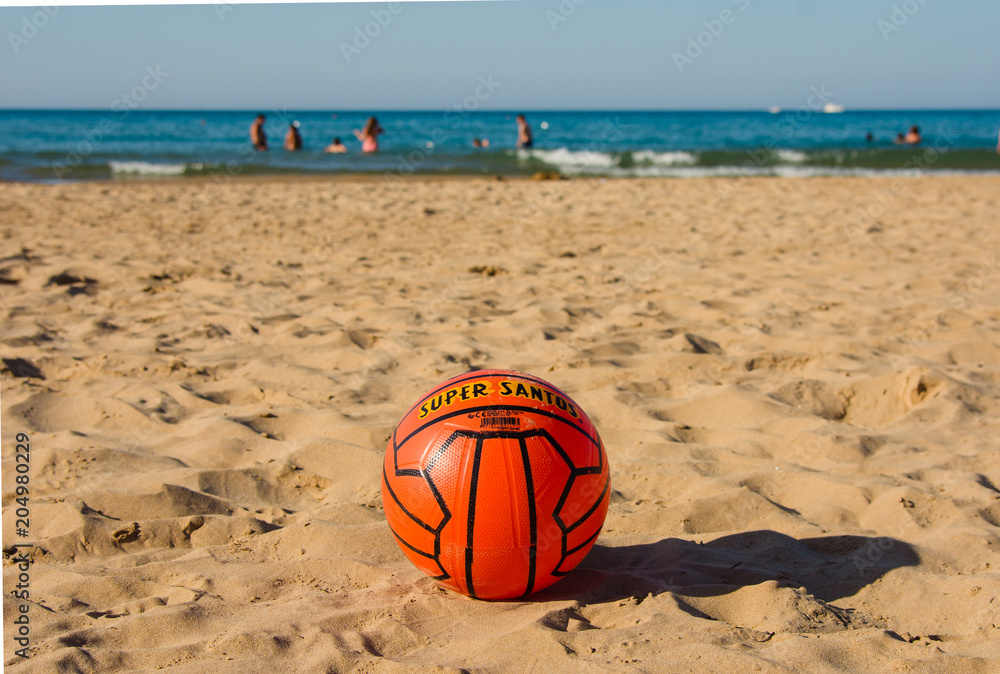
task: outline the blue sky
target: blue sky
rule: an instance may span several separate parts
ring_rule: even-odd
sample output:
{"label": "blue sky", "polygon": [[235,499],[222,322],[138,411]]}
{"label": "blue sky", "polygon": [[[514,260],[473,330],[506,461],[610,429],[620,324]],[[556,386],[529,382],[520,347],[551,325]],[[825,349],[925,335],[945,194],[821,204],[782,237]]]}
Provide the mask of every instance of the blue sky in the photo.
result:
{"label": "blue sky", "polygon": [[[833,100],[849,108],[1000,108],[1000,3],[995,0],[553,0],[510,0],[493,2],[405,3],[390,14],[387,3],[282,5],[226,5],[118,7],[62,7],[44,18],[40,8],[0,8],[0,107],[108,108],[116,98],[149,81],[147,68],[160,69],[160,81],[145,93],[145,108],[330,110],[447,109],[478,91],[484,109],[764,109],[770,106],[796,107],[804,104],[812,87],[825,88]],[[366,28],[375,37],[355,39]]]}

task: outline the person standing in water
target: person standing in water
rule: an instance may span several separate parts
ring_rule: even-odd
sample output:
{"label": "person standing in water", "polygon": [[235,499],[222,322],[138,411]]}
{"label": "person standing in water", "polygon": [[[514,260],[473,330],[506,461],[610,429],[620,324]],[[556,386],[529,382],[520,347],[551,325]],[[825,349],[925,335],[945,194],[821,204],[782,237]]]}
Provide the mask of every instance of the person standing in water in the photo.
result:
{"label": "person standing in water", "polygon": [[524,115],[520,114],[515,118],[518,126],[518,136],[516,146],[517,148],[530,149],[533,145],[533,138],[530,126],[528,124]]}
{"label": "person standing in water", "polygon": [[268,151],[267,139],[263,127],[265,120],[265,115],[259,114],[255,119],[250,128],[250,136],[251,142],[255,150],[264,151]]}
{"label": "person standing in water", "polygon": [[345,147],[339,137],[334,137],[331,144],[327,146],[324,150],[325,153],[346,153],[347,151],[346,145]]}
{"label": "person standing in water", "polygon": [[284,140],[284,149],[291,151],[297,151],[302,149],[302,139],[298,129],[300,125],[298,121],[293,121],[290,125]]}
{"label": "person standing in water", "polygon": [[919,128],[918,126],[914,125],[909,130],[909,131],[904,138],[904,143],[911,145],[919,145],[922,139]]}
{"label": "person standing in water", "polygon": [[362,151],[366,153],[373,153],[378,151],[379,147],[378,140],[378,136],[384,132],[378,122],[376,116],[369,117],[363,129],[354,131],[355,136],[362,142]]}

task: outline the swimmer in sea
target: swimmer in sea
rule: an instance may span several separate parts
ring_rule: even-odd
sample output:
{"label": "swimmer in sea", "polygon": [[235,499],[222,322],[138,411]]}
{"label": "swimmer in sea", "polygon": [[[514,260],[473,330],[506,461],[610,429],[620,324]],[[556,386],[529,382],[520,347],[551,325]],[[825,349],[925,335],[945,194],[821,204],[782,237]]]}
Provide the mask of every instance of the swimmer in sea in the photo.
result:
{"label": "swimmer in sea", "polygon": [[255,150],[262,151],[268,150],[267,139],[263,127],[265,119],[265,115],[259,114],[255,119],[250,129],[250,134],[251,142]]}
{"label": "swimmer in sea", "polygon": [[378,141],[378,136],[384,132],[378,122],[376,116],[369,117],[363,129],[354,131],[355,136],[362,142],[362,151],[366,153],[372,153],[377,152],[379,148]]}
{"label": "swimmer in sea", "polygon": [[301,135],[298,130],[299,126],[299,121],[293,121],[290,125],[284,141],[284,148],[289,151],[297,151],[302,149],[302,140]]}
{"label": "swimmer in sea", "polygon": [[345,145],[344,146],[339,137],[334,137],[331,144],[324,148],[324,152],[329,153],[346,153],[347,149]]}
{"label": "swimmer in sea", "polygon": [[524,115],[520,114],[515,118],[518,126],[518,137],[516,145],[517,148],[530,149],[533,145],[533,138],[530,126],[528,124]]}

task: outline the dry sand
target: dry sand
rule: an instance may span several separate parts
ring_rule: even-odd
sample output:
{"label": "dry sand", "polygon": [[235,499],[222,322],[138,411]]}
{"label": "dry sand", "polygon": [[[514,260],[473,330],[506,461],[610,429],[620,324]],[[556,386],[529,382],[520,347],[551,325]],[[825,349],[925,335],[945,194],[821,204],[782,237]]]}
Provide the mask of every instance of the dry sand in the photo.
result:
{"label": "dry sand", "polygon": [[[582,180],[335,180],[0,185],[3,375],[3,542],[32,542],[30,661],[13,656],[16,603],[4,594],[4,644],[9,671],[364,672],[1000,671],[1000,228],[1000,178],[923,176],[902,179]],[[380,464],[390,430],[420,394],[447,377],[486,366],[536,373],[564,389],[593,417],[608,448],[614,492],[599,544],[575,573],[529,601],[486,604],[442,590],[408,564],[387,529],[380,506]],[[14,536],[14,434],[22,430],[31,438],[30,537]],[[4,591],[10,594],[18,574],[5,547]]]}

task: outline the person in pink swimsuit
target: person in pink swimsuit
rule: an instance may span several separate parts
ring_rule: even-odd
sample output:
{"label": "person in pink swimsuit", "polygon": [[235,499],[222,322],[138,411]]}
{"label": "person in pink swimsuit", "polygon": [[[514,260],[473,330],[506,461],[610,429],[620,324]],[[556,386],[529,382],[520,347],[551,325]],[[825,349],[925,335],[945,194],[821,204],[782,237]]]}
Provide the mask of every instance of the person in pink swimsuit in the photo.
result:
{"label": "person in pink swimsuit", "polygon": [[378,151],[378,136],[384,132],[375,117],[369,117],[363,130],[355,130],[354,133],[358,139],[362,142],[362,151],[366,153],[373,153]]}

